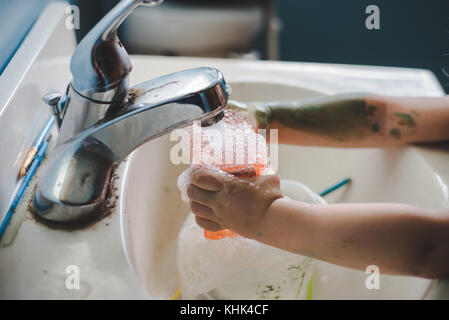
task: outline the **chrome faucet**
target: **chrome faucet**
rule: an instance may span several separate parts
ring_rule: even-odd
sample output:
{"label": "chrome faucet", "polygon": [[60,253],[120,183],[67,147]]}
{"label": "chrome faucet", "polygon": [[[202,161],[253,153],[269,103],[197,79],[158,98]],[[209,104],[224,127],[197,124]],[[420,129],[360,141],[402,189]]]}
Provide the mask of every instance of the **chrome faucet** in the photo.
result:
{"label": "chrome faucet", "polygon": [[51,99],[54,113],[60,125],[57,143],[45,166],[34,195],[33,206],[35,213],[45,220],[64,223],[86,221],[95,218],[106,199],[111,175],[116,165],[135,149],[147,141],[198,120],[207,125],[220,120],[223,114],[222,109],[227,103],[230,89],[219,70],[205,67],[178,72],[147,81],[129,88],[129,74],[132,68],[129,56],[117,37],[117,29],[126,17],[139,5],[155,5],[163,1],[157,0],[122,0],[90,31],[80,43],[72,56],[71,67],[73,78],[66,91],[63,102],[56,109],[54,98]]}

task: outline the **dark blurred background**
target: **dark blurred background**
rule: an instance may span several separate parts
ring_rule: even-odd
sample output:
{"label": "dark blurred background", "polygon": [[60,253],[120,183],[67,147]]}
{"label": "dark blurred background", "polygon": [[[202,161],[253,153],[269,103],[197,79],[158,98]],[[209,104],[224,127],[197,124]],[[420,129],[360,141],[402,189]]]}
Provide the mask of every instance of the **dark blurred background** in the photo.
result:
{"label": "dark blurred background", "polygon": [[[262,59],[389,66],[425,68],[433,71],[447,92],[449,91],[449,0],[379,0],[373,1],[355,0],[197,0],[167,0],[159,7],[143,8],[128,18],[120,32],[121,38],[130,53],[224,57],[235,57],[249,59]],[[54,0],[0,0],[0,26],[3,31],[0,35],[0,73],[47,3]],[[72,4],[79,6],[81,14],[80,28],[77,32],[77,40],[81,39],[88,31],[117,1],[113,0],[71,0]],[[372,3],[380,8],[380,30],[367,30],[365,26],[365,8]]]}

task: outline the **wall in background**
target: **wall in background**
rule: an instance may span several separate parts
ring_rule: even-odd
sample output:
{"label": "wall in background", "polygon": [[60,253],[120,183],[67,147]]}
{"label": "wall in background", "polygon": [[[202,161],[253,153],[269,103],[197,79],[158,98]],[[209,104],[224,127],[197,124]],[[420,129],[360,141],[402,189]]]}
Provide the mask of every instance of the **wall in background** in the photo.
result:
{"label": "wall in background", "polygon": [[[423,68],[432,70],[439,79],[447,92],[449,91],[449,78],[445,74],[449,64],[449,42],[449,0],[443,0],[341,0],[337,1],[321,0],[277,0],[277,12],[283,23],[280,42],[281,60],[338,63],[360,64]],[[380,30],[368,30],[365,26],[366,17],[365,10],[367,6],[374,4],[380,8]]]}
{"label": "wall in background", "polygon": [[78,43],[98,21],[120,1],[118,0],[70,0],[69,2],[73,4],[78,6],[80,10],[80,29],[76,30],[76,35]]}
{"label": "wall in background", "polygon": [[[283,24],[280,41],[281,60],[378,65],[432,69],[448,93],[449,91],[449,30],[449,0],[374,0],[277,0],[276,8]],[[54,0],[0,0],[0,75],[1,73],[47,3]],[[99,19],[115,4],[118,0],[73,0],[69,1],[79,6],[81,13],[81,29],[76,33],[79,41]],[[381,30],[366,30],[365,25],[365,8],[371,4],[379,6],[381,13]],[[264,46],[260,40],[258,42],[262,52]]]}

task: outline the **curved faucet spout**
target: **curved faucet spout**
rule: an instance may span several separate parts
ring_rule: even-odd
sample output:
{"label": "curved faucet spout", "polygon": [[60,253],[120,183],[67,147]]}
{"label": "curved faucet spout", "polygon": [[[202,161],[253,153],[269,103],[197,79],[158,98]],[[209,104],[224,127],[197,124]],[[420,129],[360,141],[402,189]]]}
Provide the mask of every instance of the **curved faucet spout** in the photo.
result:
{"label": "curved faucet spout", "polygon": [[101,121],[83,134],[85,136],[90,136],[103,143],[114,152],[120,160],[125,158],[130,152],[145,142],[168,132],[178,127],[184,126],[195,120],[209,119],[218,114],[227,103],[230,88],[226,84],[221,72],[213,68],[197,68],[167,75],[153,80],[147,81],[131,88],[130,93],[132,103],[124,112],[113,119],[103,123]]}
{"label": "curved faucet spout", "polygon": [[120,113],[113,116],[107,115],[88,128],[78,133],[69,139],[59,142],[40,179],[34,200],[34,209],[44,219],[63,222],[91,219],[105,200],[111,175],[115,166],[136,148],[147,141],[164,134],[178,127],[184,126],[195,120],[203,120],[215,117],[227,103],[229,96],[229,88],[220,71],[212,68],[197,68],[171,74],[142,83],[130,89],[128,105]]}

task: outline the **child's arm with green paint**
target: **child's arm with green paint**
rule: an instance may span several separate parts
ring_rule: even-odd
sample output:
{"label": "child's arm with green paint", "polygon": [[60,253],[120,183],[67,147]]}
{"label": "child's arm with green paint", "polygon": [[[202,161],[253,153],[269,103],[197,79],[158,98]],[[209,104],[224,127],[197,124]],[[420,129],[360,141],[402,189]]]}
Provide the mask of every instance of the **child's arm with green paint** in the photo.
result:
{"label": "child's arm with green paint", "polygon": [[339,147],[386,147],[399,144],[418,142],[429,142],[449,140],[449,96],[438,98],[402,98],[374,95],[352,94],[342,94],[323,98],[311,99],[297,102],[249,103],[246,107],[255,123],[258,129],[278,129],[278,138],[280,143],[303,145],[315,145]]}
{"label": "child's arm with green paint", "polygon": [[259,226],[258,235],[255,239],[279,248],[350,268],[364,270],[370,265],[377,265],[383,274],[405,275],[428,278],[441,278],[449,275],[449,210],[433,210],[405,204],[383,203],[358,203],[334,204],[323,206],[307,204],[284,197],[276,200],[268,208]]}
{"label": "child's arm with green paint", "polygon": [[187,191],[190,200],[191,210],[196,216],[196,223],[204,229],[215,231],[228,228],[245,237],[254,239],[275,247],[343,266],[363,270],[370,265],[377,265],[382,273],[435,278],[449,276],[449,210],[432,210],[410,205],[385,203],[314,205],[293,200],[281,195],[278,176],[272,175],[264,175],[247,179],[242,179],[217,170],[195,168],[191,173]]}

